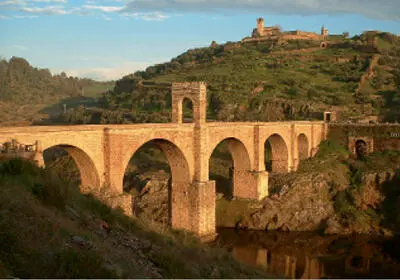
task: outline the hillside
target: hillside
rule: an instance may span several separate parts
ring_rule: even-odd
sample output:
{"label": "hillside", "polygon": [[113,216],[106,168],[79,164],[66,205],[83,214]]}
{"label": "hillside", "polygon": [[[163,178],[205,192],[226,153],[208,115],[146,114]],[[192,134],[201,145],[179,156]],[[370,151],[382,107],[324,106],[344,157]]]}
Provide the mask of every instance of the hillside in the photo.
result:
{"label": "hillside", "polygon": [[170,95],[169,86],[172,81],[204,81],[208,82],[209,118],[223,121],[248,120],[273,121],[287,119],[312,119],[320,117],[319,113],[325,110],[339,111],[341,119],[363,120],[367,117],[376,116],[373,120],[391,121],[399,120],[398,110],[400,102],[399,88],[400,42],[397,36],[382,32],[366,32],[350,39],[343,36],[328,36],[321,48],[321,42],[309,40],[290,40],[286,41],[272,40],[244,43],[230,43],[219,45],[213,43],[210,47],[190,50],[174,58],[170,62],[149,67],[145,70],[124,77],[116,83],[115,88],[104,96],[103,105],[106,109],[119,110],[129,114],[127,120],[135,122],[158,121],[168,121],[170,106]]}
{"label": "hillside", "polygon": [[46,117],[50,113],[47,107],[57,104],[62,100],[63,102],[59,105],[57,114],[62,113],[62,104],[66,104],[68,108],[76,106],[83,97],[89,99],[98,95],[113,87],[113,82],[104,83],[98,82],[88,79],[81,79],[74,77],[69,77],[64,73],[57,75],[52,75],[48,69],[39,69],[32,66],[23,58],[13,57],[8,61],[0,59],[0,123],[4,124],[8,123],[11,125],[20,122],[28,124]]}
{"label": "hillside", "polygon": [[31,164],[17,160],[0,163],[0,278],[14,277],[23,278],[265,278],[269,275],[254,267],[249,267],[235,261],[229,252],[222,249],[212,248],[198,242],[196,238],[184,232],[153,226],[125,216],[118,211],[111,209],[89,195],[83,195],[62,177],[58,176],[50,170],[39,169]]}

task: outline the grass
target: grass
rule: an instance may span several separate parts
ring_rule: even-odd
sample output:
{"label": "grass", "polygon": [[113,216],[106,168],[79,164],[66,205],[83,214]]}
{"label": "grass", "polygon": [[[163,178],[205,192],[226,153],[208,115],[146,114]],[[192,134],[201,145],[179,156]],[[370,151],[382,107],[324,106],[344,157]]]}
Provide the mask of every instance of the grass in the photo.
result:
{"label": "grass", "polygon": [[[155,225],[148,226],[137,220],[124,216],[121,211],[111,209],[90,195],[85,196],[49,170],[40,169],[27,162],[19,160],[12,160],[0,164],[0,269],[0,276],[4,275],[21,278],[185,278],[265,278],[269,276],[258,269],[236,262],[228,252],[222,249],[212,248],[200,243],[194,236],[186,232],[161,228]],[[107,230],[99,226],[105,222],[108,226]],[[78,237],[79,243],[73,242]]]}

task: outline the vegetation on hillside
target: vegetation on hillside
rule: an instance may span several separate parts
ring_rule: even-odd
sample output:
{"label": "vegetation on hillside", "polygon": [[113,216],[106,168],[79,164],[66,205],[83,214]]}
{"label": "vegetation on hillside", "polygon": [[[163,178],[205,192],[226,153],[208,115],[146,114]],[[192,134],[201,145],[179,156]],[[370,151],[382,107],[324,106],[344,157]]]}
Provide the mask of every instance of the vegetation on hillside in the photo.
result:
{"label": "vegetation on hillside", "polygon": [[229,253],[221,249],[211,248],[199,243],[194,236],[180,231],[151,228],[140,221],[126,217],[119,211],[111,209],[90,195],[83,195],[66,181],[51,170],[40,169],[28,162],[17,160],[11,160],[0,164],[0,277],[37,278],[243,278],[264,278],[269,276],[256,268],[237,263]]}
{"label": "vegetation on hillside", "polygon": [[[12,57],[9,61],[0,59],[0,122],[33,121],[41,118],[41,115],[54,114],[54,112],[48,112],[56,110],[58,114],[62,112],[63,108],[62,104],[67,104],[68,108],[79,105],[68,101],[71,99],[87,98],[95,96],[108,90],[113,86],[113,82],[103,83],[84,78],[69,77],[64,73],[57,75],[52,75],[48,69],[41,69],[32,67],[25,59],[17,57]],[[51,111],[47,108],[60,102],[64,101]]]}
{"label": "vegetation on hillside", "polygon": [[[177,81],[206,81],[208,85],[208,118],[225,121],[246,120],[272,121],[289,119],[309,119],[320,118],[319,112],[332,109],[340,111],[343,118],[361,119],[370,115],[379,115],[384,120],[399,120],[394,109],[398,107],[400,45],[397,36],[387,33],[368,32],[350,39],[328,39],[328,47],[324,49],[318,47],[320,43],[313,41],[291,41],[281,44],[277,42],[269,41],[254,43],[232,43],[190,50],[174,58],[170,62],[149,67],[145,70],[124,77],[116,83],[115,89],[104,95],[103,106],[108,109],[125,111],[130,116],[128,121],[164,121],[170,116],[170,96],[169,83]],[[370,65],[375,63],[374,55],[379,55],[378,65]]]}

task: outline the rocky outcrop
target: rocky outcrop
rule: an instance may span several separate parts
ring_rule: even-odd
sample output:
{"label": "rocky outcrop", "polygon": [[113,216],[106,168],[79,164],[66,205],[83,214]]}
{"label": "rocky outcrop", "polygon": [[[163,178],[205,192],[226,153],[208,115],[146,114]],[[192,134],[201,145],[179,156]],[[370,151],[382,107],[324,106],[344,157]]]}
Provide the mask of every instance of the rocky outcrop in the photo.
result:
{"label": "rocky outcrop", "polygon": [[327,219],[335,214],[332,199],[334,194],[330,190],[329,182],[320,174],[313,179],[311,174],[310,176],[303,178],[299,181],[295,181],[290,185],[284,185],[278,194],[264,200],[262,208],[250,216],[249,228],[264,230],[303,231],[312,231],[320,229],[325,223]]}

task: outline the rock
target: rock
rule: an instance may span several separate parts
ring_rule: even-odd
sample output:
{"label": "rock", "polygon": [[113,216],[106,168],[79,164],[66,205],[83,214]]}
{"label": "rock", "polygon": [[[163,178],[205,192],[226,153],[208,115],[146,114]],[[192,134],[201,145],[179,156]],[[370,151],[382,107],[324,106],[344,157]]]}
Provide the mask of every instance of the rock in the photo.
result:
{"label": "rock", "polygon": [[279,196],[282,196],[286,194],[289,190],[289,187],[286,183],[281,189],[279,192]]}
{"label": "rock", "polygon": [[93,247],[91,243],[92,242],[90,242],[79,236],[73,236],[71,240],[71,242],[81,247],[91,248]]}
{"label": "rock", "polygon": [[393,237],[394,235],[393,231],[390,230],[386,228],[381,228],[380,232],[383,236],[388,237]]}
{"label": "rock", "polygon": [[282,226],[277,229],[277,231],[282,232],[289,232],[290,230],[288,226],[284,224]]}
{"label": "rock", "polygon": [[340,223],[336,218],[329,218],[326,222],[326,227],[324,231],[324,234],[328,235],[335,234],[340,234],[344,233],[344,231],[343,227]]}

